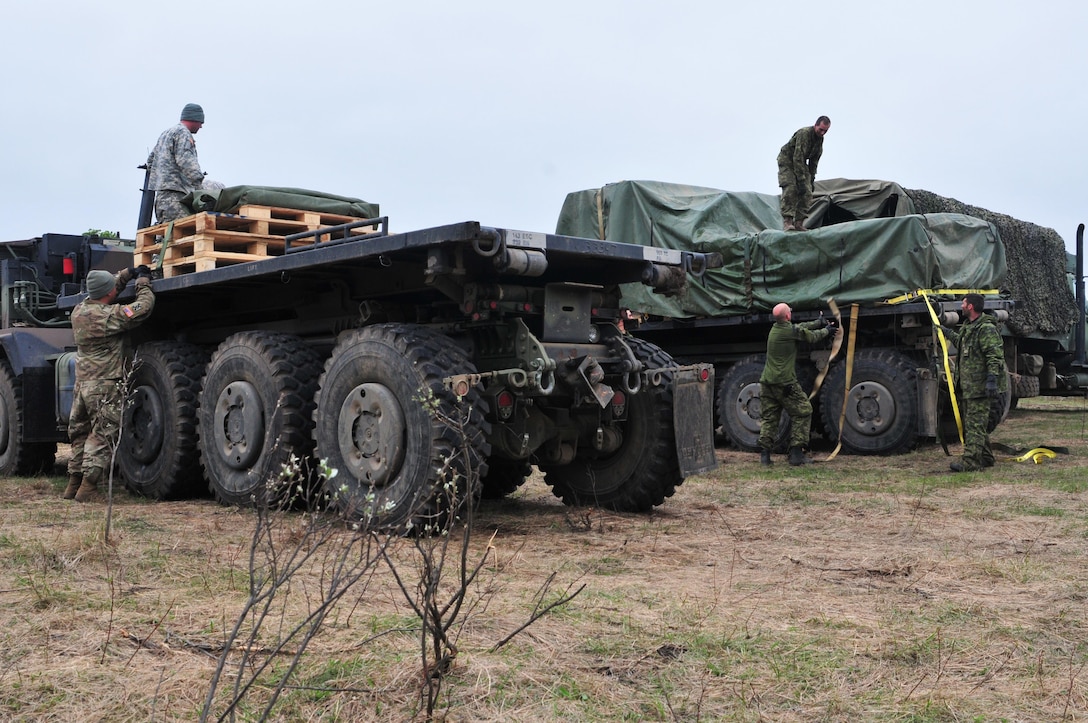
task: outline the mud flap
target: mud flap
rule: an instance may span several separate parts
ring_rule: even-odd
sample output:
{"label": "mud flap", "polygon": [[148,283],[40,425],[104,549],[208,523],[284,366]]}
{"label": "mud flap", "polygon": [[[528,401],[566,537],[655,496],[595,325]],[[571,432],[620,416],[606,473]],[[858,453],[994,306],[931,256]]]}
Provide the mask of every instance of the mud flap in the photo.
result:
{"label": "mud flap", "polygon": [[680,368],[673,375],[673,413],[676,447],[681,475],[685,477],[710,471],[717,467],[714,443],[713,405],[715,388],[713,367],[709,365],[694,365]]}

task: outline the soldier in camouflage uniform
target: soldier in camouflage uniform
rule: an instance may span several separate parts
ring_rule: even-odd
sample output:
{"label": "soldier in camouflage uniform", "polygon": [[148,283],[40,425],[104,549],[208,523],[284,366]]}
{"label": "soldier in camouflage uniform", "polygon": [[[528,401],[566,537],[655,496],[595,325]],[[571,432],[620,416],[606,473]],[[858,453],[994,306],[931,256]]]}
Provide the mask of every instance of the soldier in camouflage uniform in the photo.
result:
{"label": "soldier in camouflage uniform", "polygon": [[[137,269],[125,269],[115,276],[106,271],[92,270],[87,277],[88,297],[75,307],[71,315],[73,333],[78,350],[75,391],[68,428],[71,450],[68,466],[68,482],[63,497],[83,502],[93,500],[98,496],[98,487],[110,467],[113,447],[117,441],[121,412],[120,382],[124,373],[124,365],[129,356],[127,332],[143,322],[155,307],[149,268],[142,266]],[[118,293],[136,276],[136,301],[124,305],[114,303]]]}
{"label": "soldier in camouflage uniform", "polygon": [[804,221],[812,202],[812,192],[818,164],[822,153],[823,139],[830,126],[830,119],[826,116],[820,116],[814,126],[799,129],[781,149],[777,158],[778,168],[778,181],[782,191],[780,206],[785,231],[800,231],[805,229]]}
{"label": "soldier in camouflage uniform", "polygon": [[194,136],[204,124],[204,113],[200,105],[189,103],[183,109],[179,123],[161,134],[147,161],[150,170],[149,189],[155,190],[155,210],[157,221],[163,223],[191,215],[192,211],[180,201],[191,191],[201,188],[204,176],[199,164]]}
{"label": "soldier in camouflage uniform", "polygon": [[813,343],[828,338],[835,323],[822,318],[808,323],[792,324],[792,309],[788,304],[778,303],[773,310],[775,321],[768,336],[767,358],[760,380],[761,425],[758,443],[761,449],[761,464],[772,465],[771,457],[783,410],[791,417],[789,444],[789,463],[794,466],[813,462],[803,451],[803,447],[808,444],[810,435],[812,406],[796,377],[797,342],[802,341]]}
{"label": "soldier in camouflage uniform", "polygon": [[981,294],[966,294],[960,306],[967,320],[958,331],[945,328],[952,337],[958,353],[954,375],[954,379],[963,413],[964,443],[961,460],[950,464],[950,469],[955,472],[978,471],[994,465],[994,457],[990,447],[989,422],[991,407],[1000,392],[1008,392],[1008,383],[1001,336],[992,316],[984,313],[985,301]]}

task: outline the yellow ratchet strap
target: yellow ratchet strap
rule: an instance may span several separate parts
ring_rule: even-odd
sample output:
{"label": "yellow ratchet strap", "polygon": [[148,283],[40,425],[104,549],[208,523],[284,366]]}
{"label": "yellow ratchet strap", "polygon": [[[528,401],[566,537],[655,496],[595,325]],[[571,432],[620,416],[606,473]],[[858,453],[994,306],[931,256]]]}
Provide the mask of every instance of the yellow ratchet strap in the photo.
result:
{"label": "yellow ratchet strap", "polygon": [[964,442],[963,424],[956,396],[953,378],[950,367],[947,341],[939,318],[929,299],[927,290],[920,290],[920,294],[925,301],[935,327],[942,351],[943,362],[949,389],[950,400],[956,422],[961,446]]}
{"label": "yellow ratchet strap", "polygon": [[830,309],[836,321],[838,326],[831,350],[825,366],[819,373],[814,383],[813,388],[808,397],[810,400],[814,399],[821,387],[830,369],[832,361],[836,358],[841,348],[843,336],[840,311],[833,297],[829,297],[827,301]]}
{"label": "yellow ratchet strap", "polygon": [[847,348],[846,364],[843,395],[843,403],[839,421],[839,439],[836,447],[825,461],[830,461],[834,459],[841,449],[842,432],[845,422],[846,411],[849,400],[849,393],[851,388],[852,372],[856,342],[859,310],[859,304],[855,303],[851,305],[850,330]]}
{"label": "yellow ratchet strap", "polygon": [[1018,457],[1013,458],[1013,461],[1020,462],[1032,461],[1036,464],[1041,464],[1044,459],[1051,459],[1057,456],[1054,451],[1045,447],[1039,447],[1033,449]]}
{"label": "yellow ratchet strap", "polygon": [[996,289],[940,289],[936,290],[928,289],[919,289],[919,290],[888,299],[884,303],[892,305],[915,300],[919,298],[924,298],[928,295],[936,296],[943,295],[951,295],[962,296],[971,293],[975,293],[983,295],[996,295],[1001,292]]}

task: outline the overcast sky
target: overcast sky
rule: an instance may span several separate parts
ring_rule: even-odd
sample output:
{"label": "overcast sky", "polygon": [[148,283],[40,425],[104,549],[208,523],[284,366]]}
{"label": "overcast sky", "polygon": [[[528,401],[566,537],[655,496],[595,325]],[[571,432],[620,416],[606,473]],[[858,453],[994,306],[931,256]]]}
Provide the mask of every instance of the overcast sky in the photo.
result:
{"label": "overcast sky", "polygon": [[375,201],[399,231],[464,221],[535,231],[553,231],[566,193],[624,180],[653,180],[777,194],[775,156],[792,133],[824,113],[833,119],[818,177],[891,180],[1056,229],[1071,249],[1077,223],[1087,221],[1088,2],[1059,2],[778,2],[595,0],[416,2],[352,1],[169,3],[38,1],[6,4],[0,123],[0,240],[104,228],[134,238],[143,173],[135,168],[188,101],[202,104],[208,120],[196,138],[201,163],[210,178],[227,183],[301,187]]}

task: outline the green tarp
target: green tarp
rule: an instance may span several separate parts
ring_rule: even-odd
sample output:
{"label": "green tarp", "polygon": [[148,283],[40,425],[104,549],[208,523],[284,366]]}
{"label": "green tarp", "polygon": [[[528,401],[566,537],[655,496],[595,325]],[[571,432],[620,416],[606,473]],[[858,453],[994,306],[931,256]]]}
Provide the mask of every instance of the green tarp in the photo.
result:
{"label": "green tarp", "polygon": [[379,205],[356,198],[341,196],[304,189],[294,188],[241,185],[217,189],[204,189],[192,192],[182,199],[194,212],[211,211],[234,214],[241,205],[255,205],[277,207],[366,218],[377,218],[379,214]]}
{"label": "green tarp", "polygon": [[1000,288],[1005,278],[1005,251],[995,228],[985,221],[961,214],[913,215],[848,222],[800,233],[782,231],[777,196],[754,193],[733,193],[707,188],[648,181],[627,181],[567,195],[556,229],[559,234],[611,240],[656,247],[720,253],[725,265],[707,272],[702,281],[692,281],[682,295],[665,299],[636,284],[624,286],[624,304],[638,311],[669,317],[723,316],[770,311],[777,302],[786,301],[797,309],[825,309],[828,296],[840,303],[872,303],[921,289]]}

